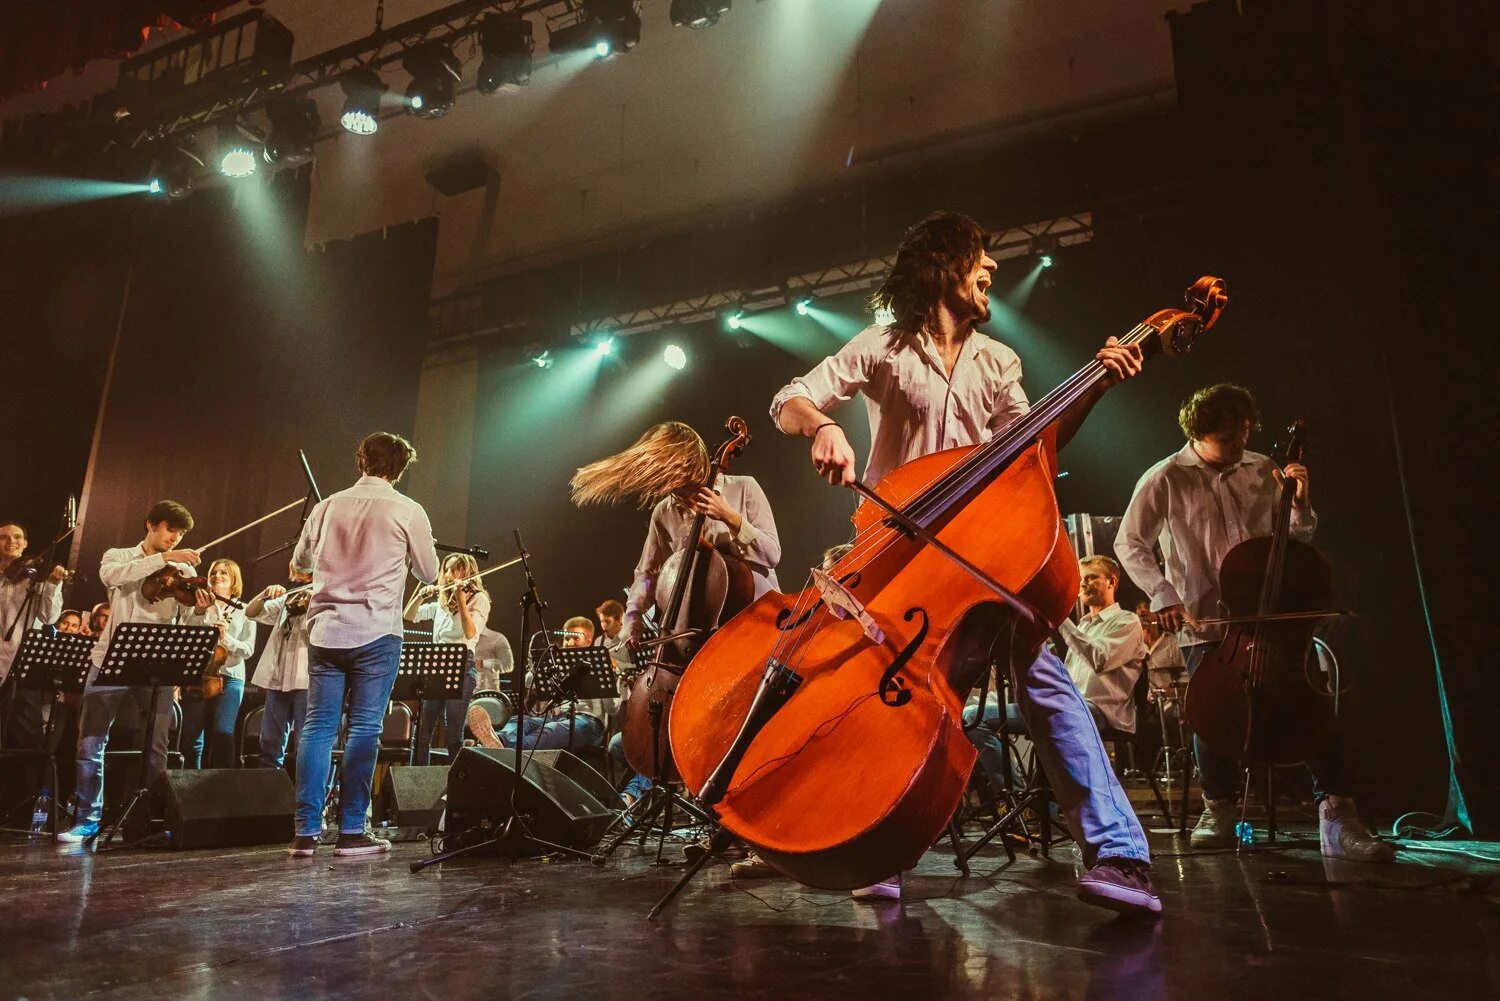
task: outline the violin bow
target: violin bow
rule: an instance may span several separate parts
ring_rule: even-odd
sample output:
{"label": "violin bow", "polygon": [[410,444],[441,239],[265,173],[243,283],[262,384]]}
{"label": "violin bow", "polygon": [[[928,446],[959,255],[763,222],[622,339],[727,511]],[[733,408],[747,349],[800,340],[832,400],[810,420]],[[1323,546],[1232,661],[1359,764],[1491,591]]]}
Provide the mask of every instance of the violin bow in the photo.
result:
{"label": "violin bow", "polygon": [[270,513],[252,521],[193,550],[200,554],[212,547],[228,540],[281,514],[299,505],[304,503],[305,498],[300,497]]}

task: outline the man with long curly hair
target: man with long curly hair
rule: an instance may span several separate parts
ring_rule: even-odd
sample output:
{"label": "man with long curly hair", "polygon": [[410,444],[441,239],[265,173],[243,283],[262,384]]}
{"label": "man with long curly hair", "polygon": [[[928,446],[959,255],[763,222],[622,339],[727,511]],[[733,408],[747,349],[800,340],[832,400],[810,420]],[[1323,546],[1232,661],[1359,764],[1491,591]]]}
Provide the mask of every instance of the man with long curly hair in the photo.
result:
{"label": "man with long curly hair", "polygon": [[[770,415],[783,432],[812,438],[811,457],[815,470],[832,484],[852,485],[856,479],[856,458],[843,429],[826,411],[861,394],[865,399],[873,439],[863,479],[873,486],[896,466],[939,450],[987,442],[1029,408],[1021,383],[1021,363],[1013,350],[975,329],[990,318],[988,292],[997,263],[986,253],[984,229],[966,216],[945,212],[933,214],[908,231],[874,303],[891,311],[894,322],[867,327],[837,353],[776,393]],[[1081,848],[1088,871],[1078,885],[1081,899],[1116,910],[1158,912],[1161,906],[1150,878],[1149,850],[1143,830],[1117,780],[1088,709],[1062,663],[1043,646],[1029,666],[1015,671],[1018,705],[1060,805]],[[1140,349],[1109,339],[1095,357],[1111,375],[1060,419],[1058,447],[1068,442],[1106,387],[1140,372]],[[854,894],[868,900],[900,897],[900,873]]]}
{"label": "man with long curly hair", "polygon": [[[1227,382],[1198,390],[1179,408],[1178,423],[1188,441],[1181,450],[1151,467],[1139,480],[1114,544],[1121,563],[1147,594],[1164,630],[1176,630],[1189,676],[1225,632],[1197,621],[1219,614],[1219,569],[1227,552],[1244,539],[1270,535],[1275,505],[1284,481],[1295,482],[1289,529],[1292,539],[1310,541],[1318,523],[1310,501],[1308,469],[1300,463],[1288,463],[1284,471],[1269,457],[1246,449],[1250,434],[1259,427],[1259,410],[1251,392]],[[1321,853],[1329,857],[1376,862],[1393,861],[1394,849],[1371,835],[1360,817],[1350,791],[1351,783],[1334,739],[1327,750],[1307,760],[1319,813]],[[1189,840],[1194,848],[1222,848],[1233,844],[1238,763],[1232,758],[1215,752],[1195,735],[1194,741],[1205,807]],[[1165,572],[1157,565],[1154,547],[1159,544],[1165,559]]]}

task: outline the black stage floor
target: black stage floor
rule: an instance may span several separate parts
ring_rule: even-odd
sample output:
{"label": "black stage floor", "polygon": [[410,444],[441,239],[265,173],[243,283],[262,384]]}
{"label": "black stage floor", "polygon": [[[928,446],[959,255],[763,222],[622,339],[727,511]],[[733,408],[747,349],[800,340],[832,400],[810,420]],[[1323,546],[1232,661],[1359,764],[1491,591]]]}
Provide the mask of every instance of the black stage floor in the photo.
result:
{"label": "black stage floor", "polygon": [[411,875],[406,863],[427,853],[423,844],[405,844],[377,859],[336,860],[326,848],[313,860],[289,860],[280,847],[189,851],[126,850],[98,856],[63,853],[47,845],[0,847],[0,996],[8,998],[564,998],[569,999],[792,998],[1256,998],[1459,999],[1500,995],[1500,868],[1409,850],[1394,867],[1322,862],[1313,843],[1251,854],[1183,854],[1170,835],[1155,835],[1156,877],[1166,911],[1161,921],[1120,918],[1073,899],[1076,850],[1059,847],[1051,860],[980,855],[974,877],[959,878],[948,855],[934,850],[908,878],[904,901],[874,905],[776,880],[732,884],[722,864],[707,868],[664,917],[647,924],[645,913],[681,870],[655,867],[631,845],[604,868],[584,862],[479,859]]}

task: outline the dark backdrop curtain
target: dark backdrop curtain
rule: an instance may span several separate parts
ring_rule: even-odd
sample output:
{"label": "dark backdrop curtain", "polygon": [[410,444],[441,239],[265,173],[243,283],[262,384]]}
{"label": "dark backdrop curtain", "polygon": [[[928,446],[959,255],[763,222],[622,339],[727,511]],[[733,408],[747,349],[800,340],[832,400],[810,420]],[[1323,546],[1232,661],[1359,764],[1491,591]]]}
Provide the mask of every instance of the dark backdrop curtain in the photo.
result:
{"label": "dark backdrop curtain", "polygon": [[[304,448],[326,495],[354,479],[353,454],[358,438],[375,429],[412,433],[436,235],[433,218],[304,252],[300,242],[311,175],[283,173],[268,187],[204,192],[178,205],[156,206],[134,254],[129,293],[78,536],[78,566],[95,567],[104,548],[133,544],[141,538],[144,514],[155,501],[168,497],[187,505],[198,523],[185,544],[201,544],[307,493],[296,451]],[[244,567],[247,592],[285,578],[285,553],[254,567],[254,559],[296,536],[296,510],[215,548],[207,557],[232,557]],[[74,602],[103,596],[97,584],[74,596]]]}

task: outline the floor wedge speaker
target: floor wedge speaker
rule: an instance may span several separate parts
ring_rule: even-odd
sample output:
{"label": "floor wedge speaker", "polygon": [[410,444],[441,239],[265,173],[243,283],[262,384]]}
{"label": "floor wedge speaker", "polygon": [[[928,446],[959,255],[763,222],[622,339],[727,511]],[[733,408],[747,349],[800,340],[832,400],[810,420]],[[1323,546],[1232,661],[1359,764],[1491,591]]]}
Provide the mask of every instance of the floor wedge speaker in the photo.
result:
{"label": "floor wedge speaker", "polygon": [[164,771],[152,786],[160,816],[164,818],[167,844],[178,849],[289,843],[293,837],[294,791],[290,776],[282,769],[248,768],[244,769],[181,769]]}
{"label": "floor wedge speaker", "polygon": [[449,770],[447,831],[451,834],[462,833],[467,841],[473,831],[499,831],[511,814],[512,790],[516,792],[516,805],[536,840],[587,850],[597,844],[615,815],[577,782],[562,772],[523,751],[523,780],[518,790],[514,778],[514,750],[465,746]]}
{"label": "floor wedge speaker", "polygon": [[446,765],[411,766],[395,765],[390,768],[381,791],[381,802],[377,808],[377,816],[384,817],[392,827],[426,829],[436,826],[443,809],[443,798],[446,788],[449,769]]}
{"label": "floor wedge speaker", "polygon": [[566,750],[536,750],[533,761],[549,765],[575,781],[602,804],[613,805],[619,802],[618,793],[604,775],[582,758]]}

